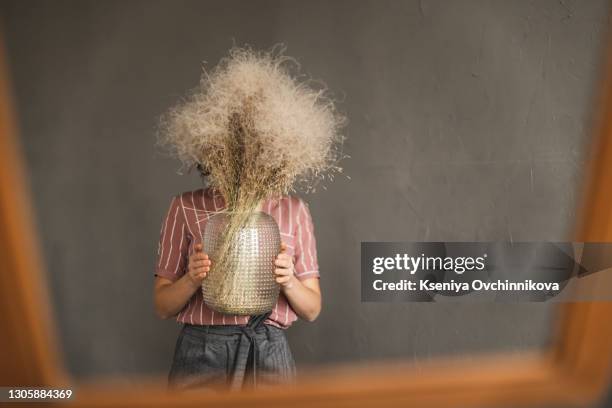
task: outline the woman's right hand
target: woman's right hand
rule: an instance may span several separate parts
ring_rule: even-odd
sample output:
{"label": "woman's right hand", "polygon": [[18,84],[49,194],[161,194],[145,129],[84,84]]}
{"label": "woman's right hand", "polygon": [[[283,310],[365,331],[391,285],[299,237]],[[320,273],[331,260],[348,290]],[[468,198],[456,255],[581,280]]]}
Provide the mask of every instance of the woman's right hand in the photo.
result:
{"label": "woman's right hand", "polygon": [[203,252],[203,248],[202,244],[196,244],[194,247],[194,252],[190,255],[188,265],[188,275],[190,280],[196,287],[200,286],[210,270],[211,262],[207,254]]}

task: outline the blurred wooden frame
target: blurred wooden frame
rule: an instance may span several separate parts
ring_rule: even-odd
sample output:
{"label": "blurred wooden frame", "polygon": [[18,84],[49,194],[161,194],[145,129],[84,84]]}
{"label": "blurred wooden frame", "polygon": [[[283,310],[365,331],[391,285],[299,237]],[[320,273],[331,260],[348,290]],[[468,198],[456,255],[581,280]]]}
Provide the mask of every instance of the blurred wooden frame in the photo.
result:
{"label": "blurred wooden frame", "polygon": [[[583,406],[601,397],[610,380],[612,357],[612,303],[586,302],[560,305],[555,337],[549,349],[520,355],[488,354],[420,363],[349,365],[306,375],[297,387],[215,394],[192,393],[174,394],[166,392],[164,380],[142,380],[142,384],[128,386],[101,382],[85,384],[72,381],[63,367],[45,279],[45,273],[34,225],[34,219],[23,159],[20,151],[11,101],[4,49],[0,50],[0,386],[69,385],[77,390],[73,405],[96,407],[125,406],[160,407],[244,406],[255,407],[302,407],[325,406],[333,407],[436,406],[505,406],[558,404]],[[577,241],[612,241],[612,46],[610,46],[600,98],[588,179],[584,192],[583,209],[576,236]]]}

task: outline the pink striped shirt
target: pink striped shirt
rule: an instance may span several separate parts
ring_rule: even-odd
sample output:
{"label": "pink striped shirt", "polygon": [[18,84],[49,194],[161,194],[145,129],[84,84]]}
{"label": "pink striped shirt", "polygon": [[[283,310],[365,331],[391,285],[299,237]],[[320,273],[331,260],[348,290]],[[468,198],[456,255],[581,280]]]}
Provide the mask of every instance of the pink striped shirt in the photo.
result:
{"label": "pink striped shirt", "polygon": [[[201,230],[212,212],[222,209],[225,204],[222,196],[211,189],[201,189],[184,193],[173,198],[161,229],[156,269],[156,276],[175,281],[186,273],[188,258],[194,245],[202,242]],[[267,199],[263,204],[262,211],[272,216],[279,226],[282,240],[287,246],[287,253],[293,257],[296,277],[301,280],[319,277],[316,244],[311,216],[307,204],[297,197],[284,196],[279,199]],[[198,289],[176,318],[178,322],[200,325],[246,324],[249,317],[223,314],[209,309],[203,301],[202,293]],[[287,301],[286,297],[281,293],[266,323],[287,329],[298,317]]]}

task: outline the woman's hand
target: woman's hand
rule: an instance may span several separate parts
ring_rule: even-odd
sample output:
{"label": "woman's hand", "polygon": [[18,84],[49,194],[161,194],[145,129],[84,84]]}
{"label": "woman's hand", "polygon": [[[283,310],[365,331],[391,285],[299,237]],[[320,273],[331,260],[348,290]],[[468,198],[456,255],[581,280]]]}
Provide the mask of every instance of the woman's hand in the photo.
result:
{"label": "woman's hand", "polygon": [[181,278],[175,281],[160,277],[156,277],[154,292],[154,300],[156,313],[160,318],[165,319],[174,316],[182,310],[193,295],[201,286],[202,282],[206,277],[210,269],[211,262],[207,254],[203,252],[203,246],[197,243],[194,247],[194,252],[189,257],[187,270]]}
{"label": "woman's hand", "polygon": [[187,274],[192,284],[196,287],[200,286],[210,270],[211,262],[209,259],[207,254],[203,252],[203,248],[202,244],[196,244],[194,247],[194,252],[189,258]]}
{"label": "woman's hand", "polygon": [[295,274],[294,265],[292,257],[286,253],[286,246],[283,242],[281,245],[281,251],[275,260],[275,267],[276,282],[280,285],[283,292],[291,306],[298,316],[306,320],[311,321],[315,320],[319,314],[321,309],[321,297],[318,277],[300,281]]}
{"label": "woman's hand", "polygon": [[275,260],[274,265],[275,263],[276,269],[275,267],[276,282],[281,285],[281,288],[286,289],[290,289],[295,283],[296,277],[295,277],[293,260],[291,256],[286,253],[286,244],[281,243],[281,251]]}

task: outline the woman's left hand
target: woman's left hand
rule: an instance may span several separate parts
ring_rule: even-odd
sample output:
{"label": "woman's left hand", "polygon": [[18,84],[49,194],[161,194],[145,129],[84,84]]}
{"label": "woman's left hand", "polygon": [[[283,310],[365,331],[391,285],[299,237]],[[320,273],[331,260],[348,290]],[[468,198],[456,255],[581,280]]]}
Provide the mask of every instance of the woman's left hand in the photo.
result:
{"label": "woman's left hand", "polygon": [[288,289],[292,287],[296,279],[294,271],[294,266],[292,257],[286,253],[286,244],[281,243],[281,251],[274,261],[276,268],[275,267],[276,282],[281,285],[281,288]]}

